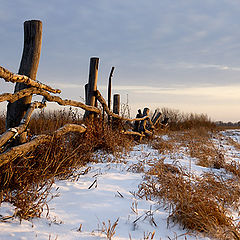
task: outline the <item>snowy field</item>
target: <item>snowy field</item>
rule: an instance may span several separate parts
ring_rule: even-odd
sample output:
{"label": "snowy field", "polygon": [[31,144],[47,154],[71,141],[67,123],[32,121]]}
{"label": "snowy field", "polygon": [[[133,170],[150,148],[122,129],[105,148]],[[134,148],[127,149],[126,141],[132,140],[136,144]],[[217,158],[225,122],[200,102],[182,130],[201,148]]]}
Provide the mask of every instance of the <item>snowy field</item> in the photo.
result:
{"label": "snowy field", "polygon": [[[184,230],[179,226],[167,221],[169,210],[164,208],[156,202],[137,198],[136,193],[138,190],[138,186],[141,182],[144,174],[131,171],[134,167],[140,165],[148,169],[148,163],[163,157],[158,151],[145,144],[141,144],[136,146],[128,153],[120,159],[100,153],[96,153],[96,158],[101,161],[98,163],[90,164],[84,168],[80,169],[75,179],[56,182],[52,190],[53,199],[48,204],[49,210],[45,209],[42,218],[29,221],[24,220],[20,222],[18,219],[10,219],[0,223],[0,240],[7,240],[17,239],[22,240],[29,239],[48,240],[87,239],[91,240],[103,239],[107,239],[108,229],[112,229],[114,233],[112,239],[151,239],[152,234],[154,234],[153,239],[185,239],[189,240],[196,239],[209,239]],[[229,137],[240,144],[240,130],[229,130],[222,133],[222,135],[215,144],[222,148],[226,151],[226,157],[227,161],[235,160],[240,161],[240,151],[234,148],[227,140]],[[180,151],[174,154],[164,156],[167,163],[177,162],[196,174],[200,174],[205,171],[222,171],[198,166],[195,163],[196,159],[189,157],[185,151]],[[13,215],[15,208],[8,203],[2,203],[0,210],[0,215],[5,217]]]}

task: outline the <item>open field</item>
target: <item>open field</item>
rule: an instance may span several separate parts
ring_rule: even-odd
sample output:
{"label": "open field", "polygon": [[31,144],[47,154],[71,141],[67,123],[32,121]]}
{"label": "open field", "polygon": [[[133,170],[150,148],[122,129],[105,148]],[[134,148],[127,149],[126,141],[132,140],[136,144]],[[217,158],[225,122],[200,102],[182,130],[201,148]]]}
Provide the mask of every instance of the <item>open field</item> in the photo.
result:
{"label": "open field", "polygon": [[[1,208],[0,239],[189,239],[239,239],[239,223],[238,219],[240,188],[239,182],[240,130],[231,130],[217,131],[208,127],[193,127],[189,129],[174,131],[160,131],[153,138],[145,139],[140,143],[123,136],[101,123],[94,125],[82,136],[71,134],[65,138],[40,147],[26,158],[15,160],[15,164],[8,164],[1,168]],[[75,123],[82,123],[74,113],[64,112],[47,115],[49,123],[40,130],[38,122],[45,117],[32,119],[30,126],[33,135],[43,133],[47,127],[53,130],[62,126],[66,120]],[[51,125],[56,119],[59,123]]]}

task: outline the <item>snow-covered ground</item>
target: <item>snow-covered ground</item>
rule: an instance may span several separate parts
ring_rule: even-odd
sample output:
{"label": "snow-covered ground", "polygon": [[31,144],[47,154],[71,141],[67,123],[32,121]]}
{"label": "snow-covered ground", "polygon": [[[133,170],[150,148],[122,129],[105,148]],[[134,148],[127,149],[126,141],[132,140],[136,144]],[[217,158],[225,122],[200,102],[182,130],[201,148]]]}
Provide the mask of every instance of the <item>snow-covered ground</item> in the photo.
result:
{"label": "snow-covered ground", "polygon": [[[168,210],[165,209],[156,202],[148,200],[140,199],[135,194],[138,190],[138,185],[142,182],[143,173],[136,171],[130,171],[129,169],[134,170],[134,166],[148,167],[148,162],[152,162],[163,157],[158,151],[153,149],[147,145],[141,144],[134,147],[132,151],[127,154],[120,159],[116,159],[112,156],[108,156],[101,153],[96,154],[96,158],[102,160],[98,163],[90,164],[79,171],[79,175],[75,175],[77,179],[59,181],[55,183],[51,193],[56,196],[48,203],[49,211],[45,210],[41,218],[28,221],[23,220],[20,224],[19,219],[10,219],[5,222],[0,222],[0,240],[17,239],[21,240],[30,239],[56,239],[60,240],[77,239],[107,239],[107,229],[115,225],[113,239],[151,239],[152,234],[154,234],[153,239],[186,239],[190,240],[195,239],[209,239],[209,238],[187,234],[187,230],[183,230],[179,225],[174,225],[167,222]],[[196,160],[186,155],[184,151],[180,151],[172,155],[164,155],[164,160],[167,163],[172,163],[176,161],[190,171],[200,174],[204,171],[212,171],[209,169],[195,165]],[[240,160],[240,152],[236,149],[228,144],[226,138],[230,137],[239,143],[240,141],[240,130],[231,130],[223,132],[218,144],[225,149],[228,159]],[[12,216],[15,208],[8,203],[2,203],[0,210],[0,215],[5,216]]]}

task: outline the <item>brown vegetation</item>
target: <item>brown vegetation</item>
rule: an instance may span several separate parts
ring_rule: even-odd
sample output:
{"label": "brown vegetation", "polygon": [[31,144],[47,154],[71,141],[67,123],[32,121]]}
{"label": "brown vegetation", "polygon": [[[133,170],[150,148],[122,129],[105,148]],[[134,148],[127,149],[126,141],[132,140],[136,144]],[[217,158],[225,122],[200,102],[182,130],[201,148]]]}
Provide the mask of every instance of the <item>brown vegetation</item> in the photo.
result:
{"label": "brown vegetation", "polygon": [[[46,144],[41,144],[33,151],[29,152],[26,156],[18,158],[0,167],[0,202],[7,201],[13,203],[17,210],[15,216],[26,219],[40,216],[44,206],[47,206],[47,202],[51,197],[49,194],[52,183],[57,179],[66,179],[73,175],[76,170],[90,161],[93,161],[92,154],[95,150],[100,149],[112,153],[121,151],[124,148],[129,148],[131,145],[131,140],[125,136],[114,130],[109,126],[103,123],[101,119],[97,119],[97,121],[87,124],[87,130],[84,134],[74,133],[69,133],[60,138],[56,138],[53,136],[51,141]],[[76,112],[70,111],[58,111],[47,113],[41,112],[34,116],[29,126],[29,130],[32,135],[52,132],[67,123],[83,123],[80,117]]]}
{"label": "brown vegetation", "polygon": [[155,164],[151,168],[147,173],[144,180],[139,189],[139,196],[149,199],[158,199],[160,203],[162,203],[168,206],[170,210],[169,220],[180,224],[185,228],[201,232],[207,233],[207,234],[220,239],[239,239],[240,235],[238,229],[234,224],[232,220],[228,215],[228,207],[232,206],[239,207],[238,203],[240,191],[240,186],[236,183],[239,179],[223,177],[212,173],[206,173],[199,177],[197,177],[185,171],[180,166],[175,166],[175,171],[173,168],[169,169],[169,167],[161,160]]}
{"label": "brown vegetation", "polygon": [[163,116],[167,116],[169,119],[169,130],[175,131],[184,130],[188,130],[196,128],[201,128],[203,127],[209,129],[214,129],[216,126],[206,114],[186,113],[181,112],[178,110],[167,108],[164,108],[160,109],[160,113],[161,111]]}

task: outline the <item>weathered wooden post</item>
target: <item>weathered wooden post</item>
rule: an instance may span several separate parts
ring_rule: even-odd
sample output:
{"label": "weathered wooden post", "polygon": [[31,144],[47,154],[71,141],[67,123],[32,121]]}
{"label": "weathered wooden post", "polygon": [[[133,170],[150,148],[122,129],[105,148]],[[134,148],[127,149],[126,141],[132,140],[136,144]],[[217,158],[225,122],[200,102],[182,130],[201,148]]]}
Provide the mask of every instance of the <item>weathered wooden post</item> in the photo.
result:
{"label": "weathered wooden post", "polygon": [[159,112],[156,114],[155,115],[152,119],[152,122],[154,126],[158,123],[161,117],[162,113]]}
{"label": "weathered wooden post", "polygon": [[[95,106],[96,99],[95,96],[95,92],[97,89],[98,68],[99,66],[99,59],[100,58],[94,57],[90,59],[89,77],[88,88],[87,86],[88,91],[87,96],[87,105],[94,106]],[[86,117],[92,120],[94,116],[94,113],[88,112],[90,111],[86,111],[84,116],[86,119]]]}
{"label": "weathered wooden post", "polygon": [[[40,57],[42,41],[42,21],[36,20],[24,21],[24,45],[22,57],[18,74],[25,75],[35,80],[36,78]],[[29,106],[32,100],[32,96],[28,96],[21,99],[13,103],[8,103],[7,109],[6,128],[10,128],[15,127],[19,125]],[[30,87],[23,83],[16,83],[14,92],[16,92],[28,87]],[[26,138],[26,133],[20,136],[20,143],[24,142]]]}
{"label": "weathered wooden post", "polygon": [[[115,67],[112,67],[109,77],[108,88],[108,107],[110,111],[111,109],[111,94],[112,82],[112,78]],[[110,124],[110,116],[108,116],[108,121]]]}
{"label": "weathered wooden post", "polygon": [[120,111],[120,94],[114,94],[113,109],[113,111],[114,113],[119,115]]}
{"label": "weathered wooden post", "polygon": [[[113,113],[118,114],[119,116],[120,112],[120,94],[114,94],[113,99]],[[119,123],[120,123],[119,119],[114,119],[112,120],[113,128],[117,128],[119,127]]]}

